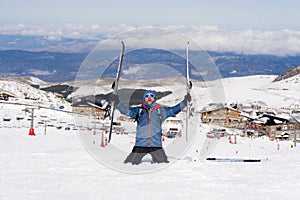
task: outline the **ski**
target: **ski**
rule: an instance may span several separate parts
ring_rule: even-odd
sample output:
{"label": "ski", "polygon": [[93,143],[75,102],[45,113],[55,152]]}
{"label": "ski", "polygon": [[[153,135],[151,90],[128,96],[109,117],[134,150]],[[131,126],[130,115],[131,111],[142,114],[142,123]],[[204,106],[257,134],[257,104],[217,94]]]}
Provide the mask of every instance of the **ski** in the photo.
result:
{"label": "ski", "polygon": [[[192,82],[190,81],[189,68],[189,46],[190,42],[187,42],[186,47],[186,80],[186,94],[189,95],[190,95],[190,91],[192,87]],[[188,123],[189,125],[189,119],[191,115],[191,102],[189,101],[186,106],[186,121],[185,132],[186,136],[185,137],[187,142],[188,140],[188,136],[189,128]]]}
{"label": "ski", "polygon": [[[114,88],[113,94],[117,95],[117,93],[119,82],[121,71],[122,65],[124,54],[125,49],[125,45],[123,41],[121,41],[122,45],[122,48],[119,59],[119,63],[117,71],[116,79],[114,83],[113,84],[113,90]],[[111,107],[110,125],[109,134],[108,143],[110,143],[111,139],[113,124],[114,115],[115,107],[115,102],[112,102]]]}
{"label": "ski", "polygon": [[211,161],[226,162],[261,162],[264,160],[260,159],[250,159],[234,158],[207,158],[205,159]]}
{"label": "ski", "polygon": [[[190,94],[191,85],[189,75],[189,57],[188,53],[189,42],[187,42],[186,51],[186,93],[187,95]],[[190,102],[187,102],[186,109],[186,141],[188,141],[188,127],[190,115]]]}

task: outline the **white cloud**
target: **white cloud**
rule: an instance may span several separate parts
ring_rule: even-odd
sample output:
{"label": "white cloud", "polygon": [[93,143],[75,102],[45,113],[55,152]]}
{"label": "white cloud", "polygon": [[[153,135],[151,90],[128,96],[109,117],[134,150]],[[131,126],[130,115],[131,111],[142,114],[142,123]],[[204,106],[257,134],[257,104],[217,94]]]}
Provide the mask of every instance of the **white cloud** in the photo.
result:
{"label": "white cloud", "polygon": [[137,79],[146,80],[156,78],[161,78],[172,77],[180,76],[179,72],[170,67],[169,66],[158,63],[148,63],[146,64],[139,64],[131,66],[127,69],[125,69],[122,71],[124,75],[124,78],[129,79]]}
{"label": "white cloud", "polygon": [[126,75],[133,75],[131,74],[135,75],[139,72],[142,71],[143,71],[143,70],[142,66],[136,65],[138,66],[133,66],[128,68],[128,69],[123,70],[123,73]]}
{"label": "white cloud", "polygon": [[[230,51],[238,53],[251,54],[267,54],[284,56],[285,55],[300,55],[300,31],[286,29],[270,31],[254,30],[249,29],[245,30],[228,30],[220,29],[215,26],[195,26],[175,25],[173,26],[169,26],[161,27],[163,31],[165,28],[171,32],[174,31],[174,35],[180,33],[201,45],[205,50],[214,51]],[[134,30],[136,34],[136,28],[152,27],[147,25],[133,26],[124,24],[116,25],[76,25],[72,24],[47,26],[30,26],[22,24],[18,24],[14,25],[4,25],[0,26],[0,34],[42,35],[45,36],[51,40],[59,40],[61,37],[83,39],[91,39],[100,40],[104,38],[111,38],[121,33],[123,34],[127,31]],[[152,39],[145,37],[144,32],[139,35],[131,35],[128,39],[134,47],[134,41],[141,46],[141,44],[154,46],[159,44],[163,48],[172,46],[178,48],[182,48],[181,41],[172,41],[163,36],[158,35]]]}
{"label": "white cloud", "polygon": [[56,71],[55,70],[51,72],[50,71],[46,71],[40,70],[31,69],[27,71],[29,72],[27,73],[30,73],[37,76],[42,75],[49,76],[47,75],[52,75],[56,74]]}

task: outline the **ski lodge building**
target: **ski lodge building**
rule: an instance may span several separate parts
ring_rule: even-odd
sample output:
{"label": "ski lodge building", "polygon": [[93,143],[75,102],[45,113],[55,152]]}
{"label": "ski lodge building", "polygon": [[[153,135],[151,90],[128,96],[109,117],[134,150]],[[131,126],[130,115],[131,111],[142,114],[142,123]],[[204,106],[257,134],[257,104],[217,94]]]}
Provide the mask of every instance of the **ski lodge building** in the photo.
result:
{"label": "ski lodge building", "polygon": [[202,113],[201,117],[201,121],[204,123],[209,123],[222,125],[227,127],[232,126],[239,126],[239,125],[242,121],[243,117],[241,117],[241,112],[235,109],[222,104],[218,104],[204,108],[201,112]]}
{"label": "ski lodge building", "polygon": [[10,93],[11,92],[4,91],[0,91],[0,100],[5,100],[6,101],[10,98],[16,98],[16,96],[15,95]]}
{"label": "ski lodge building", "polygon": [[88,115],[92,115],[96,117],[96,118],[103,119],[105,114],[105,111],[99,108],[95,107],[91,105],[86,102],[75,102],[77,103],[73,103],[72,108],[72,112],[78,114]]}
{"label": "ski lodge building", "polygon": [[270,113],[266,112],[257,111],[257,115],[252,117],[249,113],[232,108],[226,105],[219,104],[215,104],[204,108],[201,112],[201,119],[202,123],[214,124],[229,128],[235,128],[241,130],[242,128],[244,136],[259,136],[266,135],[274,139],[284,140],[288,140],[294,137],[295,134],[300,139],[300,126],[299,122],[292,118],[288,116],[279,116],[271,112]]}

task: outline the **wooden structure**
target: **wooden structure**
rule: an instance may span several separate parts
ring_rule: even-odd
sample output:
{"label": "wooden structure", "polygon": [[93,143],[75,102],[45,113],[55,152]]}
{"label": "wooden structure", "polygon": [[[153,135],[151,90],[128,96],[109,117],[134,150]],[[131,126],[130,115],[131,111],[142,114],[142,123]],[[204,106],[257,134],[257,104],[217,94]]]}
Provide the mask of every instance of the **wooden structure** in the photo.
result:
{"label": "wooden structure", "polygon": [[265,130],[267,135],[271,138],[283,139],[286,140],[290,139],[290,136],[294,134],[294,130],[298,129],[299,124],[296,123],[296,122],[289,118],[280,117],[275,115],[265,114],[259,117],[262,118],[267,118],[266,123],[265,121],[264,128]]}
{"label": "wooden structure", "polygon": [[0,100],[6,100],[6,101],[10,98],[16,98],[16,96],[15,95],[5,91],[0,91]]}
{"label": "wooden structure", "polygon": [[91,105],[85,102],[77,102],[79,103],[74,103],[72,106],[72,112],[74,113],[86,115],[92,115],[96,117],[96,118],[103,119],[105,114],[105,111],[97,107]]}
{"label": "wooden structure", "polygon": [[224,127],[242,129],[245,136],[259,136],[266,135],[271,138],[276,139],[285,140],[289,140],[296,136],[297,139],[298,137],[300,126],[298,122],[289,117],[278,116],[274,113],[270,112],[258,112],[258,116],[252,117],[233,108],[221,104],[204,108],[201,112],[201,119],[202,123],[216,124]]}
{"label": "wooden structure", "polygon": [[201,121],[204,123],[208,123],[217,124],[225,126],[233,126],[237,125],[241,123],[243,118],[240,114],[240,111],[237,110],[226,106],[221,106],[223,107],[219,107],[213,108],[211,109],[207,108],[201,111]]}

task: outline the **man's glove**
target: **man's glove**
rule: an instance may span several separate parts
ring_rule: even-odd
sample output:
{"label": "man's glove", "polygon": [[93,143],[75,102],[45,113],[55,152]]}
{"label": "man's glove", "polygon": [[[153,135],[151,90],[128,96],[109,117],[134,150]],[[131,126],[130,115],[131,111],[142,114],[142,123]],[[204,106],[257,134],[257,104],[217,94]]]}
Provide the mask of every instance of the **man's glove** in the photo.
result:
{"label": "man's glove", "polygon": [[114,81],[111,86],[111,87],[114,91],[115,85],[115,81]]}
{"label": "man's glove", "polygon": [[114,102],[114,105],[116,105],[120,103],[119,96],[115,94],[112,94],[111,97],[111,102]]}
{"label": "man's glove", "polygon": [[190,103],[191,99],[191,95],[189,93],[185,95],[184,98],[183,102],[185,105],[186,106],[189,101]]}
{"label": "man's glove", "polygon": [[192,83],[193,82],[189,81],[189,87],[188,85],[189,89],[192,89]]}
{"label": "man's glove", "polygon": [[111,109],[111,105],[108,105],[105,109],[104,119],[110,116]]}

